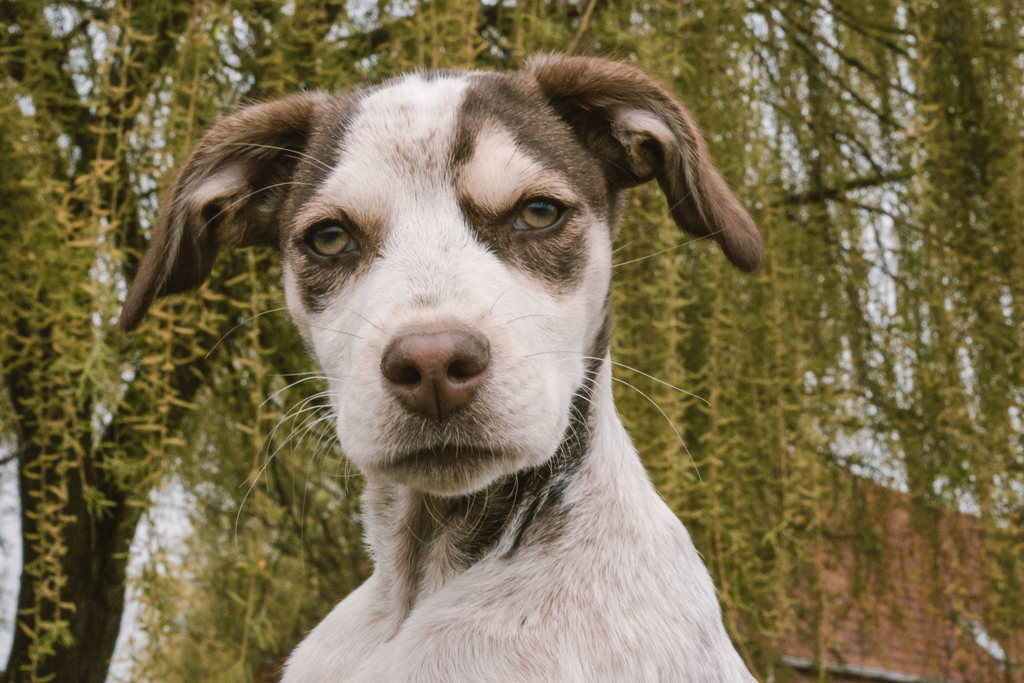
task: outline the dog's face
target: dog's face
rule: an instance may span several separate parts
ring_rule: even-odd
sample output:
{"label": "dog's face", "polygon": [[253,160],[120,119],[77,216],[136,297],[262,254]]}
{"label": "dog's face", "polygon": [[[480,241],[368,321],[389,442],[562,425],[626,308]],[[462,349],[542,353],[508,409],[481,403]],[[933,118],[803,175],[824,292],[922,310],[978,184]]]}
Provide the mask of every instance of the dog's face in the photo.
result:
{"label": "dog's face", "polygon": [[679,224],[694,235],[713,237],[737,266],[750,271],[759,265],[762,241],[751,220],[717,173],[688,114],[671,95],[636,69],[600,59],[544,57],[515,74],[449,73],[409,76],[343,97],[307,94],[243,110],[215,126],[184,165],[169,194],[154,241],[127,299],[122,324],[132,329],[155,297],[195,288],[208,276],[218,245],[270,244],[281,248],[288,307],[309,348],[327,376],[342,450],[364,473],[442,496],[478,490],[500,477],[551,459],[568,428],[573,397],[608,349],[611,246],[625,189],[657,176]]}
{"label": "dog's face", "polygon": [[342,450],[362,471],[400,481],[437,494],[464,493],[552,456],[567,427],[570,396],[580,387],[585,356],[605,352],[590,345],[604,321],[610,264],[611,203],[600,168],[552,112],[520,104],[498,76],[409,76],[361,96],[339,140],[328,136],[316,155],[331,166],[295,207],[282,243],[288,307],[329,382]]}

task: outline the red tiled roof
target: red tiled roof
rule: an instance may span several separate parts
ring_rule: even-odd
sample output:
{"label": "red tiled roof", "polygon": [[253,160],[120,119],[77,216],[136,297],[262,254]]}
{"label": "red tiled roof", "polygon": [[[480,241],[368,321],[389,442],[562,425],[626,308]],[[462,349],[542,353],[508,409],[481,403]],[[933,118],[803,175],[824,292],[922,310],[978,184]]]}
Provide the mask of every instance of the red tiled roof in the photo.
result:
{"label": "red tiled roof", "polygon": [[[949,681],[976,683],[1024,683],[1024,635],[1018,633],[1012,642],[996,642],[984,625],[992,622],[989,602],[986,598],[987,580],[978,518],[923,504],[914,509],[908,495],[871,484],[857,483],[869,487],[866,496],[874,529],[884,529],[879,555],[869,562],[855,556],[852,538],[831,538],[832,551],[825,560],[817,590],[806,580],[798,580],[799,612],[809,619],[784,637],[780,648],[785,662],[797,672],[797,679],[817,679],[820,667],[831,673],[831,680]],[[825,608],[819,611],[809,597],[814,591],[822,595]],[[815,648],[815,620],[822,624],[820,639]]]}

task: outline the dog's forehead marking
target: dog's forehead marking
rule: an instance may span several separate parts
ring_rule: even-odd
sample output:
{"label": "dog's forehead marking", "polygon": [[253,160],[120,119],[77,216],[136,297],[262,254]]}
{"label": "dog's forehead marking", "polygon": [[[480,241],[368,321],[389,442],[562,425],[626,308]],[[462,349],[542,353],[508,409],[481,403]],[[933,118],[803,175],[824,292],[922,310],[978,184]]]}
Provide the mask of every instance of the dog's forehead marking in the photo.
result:
{"label": "dog's forehead marking", "polygon": [[459,184],[472,200],[484,209],[495,212],[505,209],[517,186],[523,185],[529,178],[535,176],[542,170],[539,164],[522,151],[509,131],[495,122],[489,120],[476,136],[473,154],[459,174]]}
{"label": "dog's forehead marking", "polygon": [[364,141],[374,140],[380,149],[393,144],[393,154],[388,154],[386,149],[377,150],[393,165],[403,162],[415,170],[432,171],[447,158],[448,144],[452,135],[467,84],[466,77],[441,76],[430,80],[414,75],[405,78],[395,84],[373,92],[363,99],[354,126],[355,138]]}
{"label": "dog's forehead marking", "polygon": [[475,138],[472,155],[458,171],[457,183],[460,193],[484,210],[495,213],[507,210],[524,194],[537,194],[569,201],[576,195],[564,175],[545,165],[536,153],[532,154],[521,146],[510,131],[498,121],[489,119],[481,124]]}
{"label": "dog's forehead marking", "polygon": [[338,204],[351,213],[358,222],[387,225],[394,211],[403,207],[396,205],[396,200],[415,200],[436,195],[450,184],[448,166],[451,144],[468,80],[462,76],[441,76],[428,80],[414,74],[369,93],[361,101],[341,151],[340,162],[317,194],[326,201]]}

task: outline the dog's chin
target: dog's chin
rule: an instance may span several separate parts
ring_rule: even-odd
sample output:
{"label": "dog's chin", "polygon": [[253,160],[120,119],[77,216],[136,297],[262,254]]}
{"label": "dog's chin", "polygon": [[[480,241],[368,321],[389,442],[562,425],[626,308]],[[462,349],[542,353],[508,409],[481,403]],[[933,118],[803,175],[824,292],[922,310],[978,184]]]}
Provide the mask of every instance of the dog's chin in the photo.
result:
{"label": "dog's chin", "polygon": [[372,468],[371,476],[376,476],[395,484],[403,485],[428,494],[445,497],[461,496],[477,492],[496,480],[521,468],[519,461],[525,459],[502,451],[481,447],[466,446],[458,447],[449,445],[435,448],[428,448],[397,454]]}

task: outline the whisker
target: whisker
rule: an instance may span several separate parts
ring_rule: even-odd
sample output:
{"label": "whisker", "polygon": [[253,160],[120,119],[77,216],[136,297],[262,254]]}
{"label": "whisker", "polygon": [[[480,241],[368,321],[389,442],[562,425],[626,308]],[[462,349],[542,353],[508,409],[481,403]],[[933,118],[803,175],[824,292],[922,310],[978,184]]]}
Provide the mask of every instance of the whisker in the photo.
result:
{"label": "whisker", "polygon": [[287,307],[278,307],[280,308],[272,309],[259,313],[248,318],[239,323],[228,332],[221,337],[211,348],[204,357],[204,359],[208,359],[210,355],[223,341],[240,327],[251,321],[268,314],[287,310]]}
{"label": "whisker", "polygon": [[[319,436],[313,450],[313,460],[322,459],[325,464],[328,459],[328,454],[334,442],[337,438],[336,431],[330,428],[334,423],[333,419],[333,414],[317,420],[307,431],[308,433],[326,423],[327,429],[321,428]],[[321,474],[326,474],[322,468]],[[327,441],[325,445],[325,438]]]}
{"label": "whisker", "polygon": [[672,421],[659,404],[646,394],[636,387],[629,383],[618,378],[612,377],[613,380],[621,383],[631,388],[636,391],[653,405],[654,405],[667,421],[679,440],[690,460],[701,484],[703,483],[699,470],[681,435]]}
{"label": "whisker", "polygon": [[[671,215],[672,212],[686,200],[693,196],[693,192],[692,189],[688,189],[688,191],[675,203],[668,207],[668,213]],[[700,208],[698,203],[696,202],[694,203],[697,204],[698,212],[702,214],[703,212]]]}
{"label": "whisker", "polygon": [[621,263],[613,264],[611,268],[616,268],[648,259],[668,252],[680,248],[690,245],[713,236],[722,231],[715,231],[715,232],[681,243],[675,245],[657,252]]}
{"label": "whisker", "polygon": [[517,317],[502,323],[504,325],[508,325],[512,323],[523,319],[535,317],[558,317],[550,314],[536,313],[534,314],[530,314]]}
{"label": "whisker", "polygon": [[[234,526],[234,541],[237,548],[238,529],[241,513],[248,498],[253,491],[272,460],[288,443],[294,436],[294,432],[278,446],[264,461],[254,477],[247,491],[239,505]],[[328,406],[318,405],[308,409],[304,408],[297,411],[291,411],[275,425],[264,441],[265,445],[271,443],[278,428],[289,419],[293,419],[304,411],[328,408]],[[313,400],[332,393],[328,391],[319,393],[301,402],[298,406],[304,406]],[[330,412],[327,416],[317,419],[318,422],[333,416]]]}
{"label": "whisker", "polygon": [[319,164],[322,168],[330,172],[334,172],[334,169],[321,160],[300,151],[288,148],[263,144],[238,142],[234,143],[228,143],[234,146],[241,146],[259,148],[270,149],[287,152],[310,160],[315,163]]}
{"label": "whisker", "polygon": [[278,395],[287,390],[306,382],[314,380],[327,379],[324,375],[316,375],[297,380],[288,384],[282,388],[276,391],[264,400],[260,405],[261,408]]}
{"label": "whisker", "polygon": [[284,181],[284,182],[272,184],[253,191],[235,200],[228,204],[205,222],[204,228],[208,228],[222,215],[235,206],[262,192],[279,187],[290,185],[310,185],[310,183],[305,183],[298,181]]}
{"label": "whisker", "polygon": [[370,320],[353,309],[347,307],[346,309],[365,321],[372,326],[383,333],[384,332],[383,328],[372,322]]}
{"label": "whisker", "polygon": [[[696,394],[689,392],[656,377],[648,374],[633,367],[620,362],[609,359],[612,364],[635,372],[676,391],[701,401],[710,407],[708,400]],[[605,359],[580,354],[570,351],[556,351],[550,351],[540,352],[523,356],[525,358],[541,355],[560,353],[571,355],[573,358],[568,358],[558,359],[563,361],[572,359],[577,357],[591,360],[602,361]]]}
{"label": "whisker", "polygon": [[609,359],[612,364],[630,370],[683,394],[696,399],[704,403],[710,407],[711,405],[709,401],[703,397],[688,391],[682,389],[658,378],[623,363]]}
{"label": "whisker", "polygon": [[635,242],[636,242],[637,238],[635,238],[615,249],[611,253],[612,255],[626,248]]}
{"label": "whisker", "polygon": [[365,339],[362,337],[346,331],[323,327],[310,325],[308,327],[311,329],[315,329],[346,335],[360,340]]}
{"label": "whisker", "polygon": [[492,314],[496,305],[501,298],[509,291],[515,287],[511,286],[507,288],[497,297],[488,311],[488,315]]}

